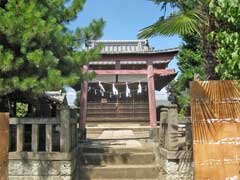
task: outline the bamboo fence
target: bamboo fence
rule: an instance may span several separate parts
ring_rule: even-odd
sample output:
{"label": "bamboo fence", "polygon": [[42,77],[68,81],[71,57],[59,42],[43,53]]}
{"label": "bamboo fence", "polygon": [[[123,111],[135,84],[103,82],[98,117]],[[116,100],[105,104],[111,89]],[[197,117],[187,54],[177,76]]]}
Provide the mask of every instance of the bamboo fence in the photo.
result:
{"label": "bamboo fence", "polygon": [[240,180],[240,90],[237,81],[194,81],[190,83],[191,103],[192,126],[193,138],[194,175],[196,180]]}

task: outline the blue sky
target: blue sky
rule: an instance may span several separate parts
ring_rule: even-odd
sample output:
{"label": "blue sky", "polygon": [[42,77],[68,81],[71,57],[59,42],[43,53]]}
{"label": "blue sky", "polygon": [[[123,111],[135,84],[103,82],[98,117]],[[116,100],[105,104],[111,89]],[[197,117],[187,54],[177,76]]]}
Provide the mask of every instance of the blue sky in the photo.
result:
{"label": "blue sky", "polygon": [[[139,30],[154,23],[159,17],[163,15],[163,12],[161,11],[159,6],[148,0],[86,0],[86,3],[82,12],[79,13],[78,18],[74,21],[70,23],[69,27],[73,30],[79,26],[87,26],[93,19],[97,19],[102,18],[106,21],[106,25],[104,29],[104,34],[101,39],[111,40],[113,39],[120,40],[133,39],[137,39],[137,35]],[[177,47],[181,44],[181,39],[177,36],[172,37],[158,37],[150,38],[149,41],[150,45],[158,49]],[[175,59],[170,63],[169,68],[174,68],[177,72],[178,70],[176,63],[176,59]]]}

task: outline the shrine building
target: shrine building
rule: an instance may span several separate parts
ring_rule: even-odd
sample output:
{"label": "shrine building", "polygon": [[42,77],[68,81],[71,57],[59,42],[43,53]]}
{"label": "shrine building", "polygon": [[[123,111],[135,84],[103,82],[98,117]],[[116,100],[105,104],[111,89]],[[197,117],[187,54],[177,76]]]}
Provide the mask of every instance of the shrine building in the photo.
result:
{"label": "shrine building", "polygon": [[85,81],[81,86],[80,109],[80,126],[85,129],[86,125],[86,122],[94,122],[98,123],[107,122],[143,122],[147,124],[152,128],[157,128],[157,118],[156,105],[155,90],[159,91],[169,83],[177,75],[173,69],[166,69],[169,63],[178,52],[178,48],[160,50],[156,50],[149,46],[148,40],[144,39],[142,40],[92,40],[87,42],[86,46],[88,50],[96,47],[100,45],[103,45],[100,59],[93,61],[83,67],[83,71],[88,72],[95,72],[96,75],[94,79],[90,81]]}

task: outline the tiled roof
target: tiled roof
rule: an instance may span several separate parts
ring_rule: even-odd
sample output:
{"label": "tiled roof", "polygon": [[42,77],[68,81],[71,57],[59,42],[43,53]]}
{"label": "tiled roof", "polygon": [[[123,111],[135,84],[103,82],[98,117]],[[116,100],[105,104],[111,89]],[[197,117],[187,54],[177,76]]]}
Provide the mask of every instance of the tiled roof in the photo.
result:
{"label": "tiled roof", "polygon": [[152,54],[159,53],[174,52],[178,52],[178,48],[174,48],[161,50],[154,50],[154,48],[150,47],[147,39],[143,39],[139,40],[93,40],[89,41],[86,43],[86,47],[90,49],[94,48],[99,45],[102,44],[103,46],[103,48],[101,52],[103,54]]}
{"label": "tiled roof", "polygon": [[[89,65],[113,65],[117,63],[114,61],[93,61],[89,63],[91,64]],[[122,65],[128,64],[132,64],[130,65],[135,64],[147,64],[147,61],[120,61],[120,64],[124,64]],[[153,61],[153,64],[159,64],[166,63],[170,62],[170,60],[166,61],[167,60],[156,60],[158,61]]]}
{"label": "tiled roof", "polygon": [[64,92],[63,94],[61,90],[59,91],[46,91],[44,92],[44,96],[48,98],[50,100],[56,102],[61,103],[63,102],[66,95]]}

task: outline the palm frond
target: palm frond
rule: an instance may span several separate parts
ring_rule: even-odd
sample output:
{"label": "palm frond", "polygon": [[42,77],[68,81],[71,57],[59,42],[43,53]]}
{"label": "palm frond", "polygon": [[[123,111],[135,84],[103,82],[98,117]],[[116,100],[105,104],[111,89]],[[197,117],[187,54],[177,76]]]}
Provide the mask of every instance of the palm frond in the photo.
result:
{"label": "palm frond", "polygon": [[201,17],[200,17],[193,11],[189,10],[187,11],[179,11],[166,19],[160,18],[157,22],[152,25],[141,30],[140,31],[138,35],[139,38],[147,38],[160,35],[168,36],[172,36],[177,34],[182,35],[194,33],[199,33],[199,24],[201,21]]}
{"label": "palm frond", "polygon": [[162,10],[166,9],[168,5],[172,8],[177,7],[179,4],[179,0],[148,0],[158,5],[161,5],[161,10]]}

